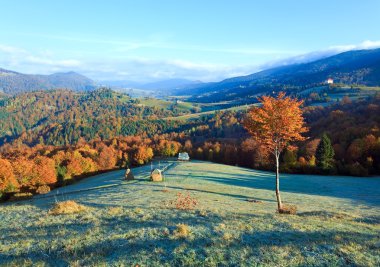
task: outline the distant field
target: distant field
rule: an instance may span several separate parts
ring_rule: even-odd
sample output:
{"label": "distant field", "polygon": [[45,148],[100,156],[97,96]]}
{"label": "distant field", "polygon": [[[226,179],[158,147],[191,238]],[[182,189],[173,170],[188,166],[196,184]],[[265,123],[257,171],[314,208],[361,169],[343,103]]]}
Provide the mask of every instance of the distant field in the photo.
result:
{"label": "distant field", "polygon": [[363,86],[359,86],[359,89],[363,90],[374,91],[380,91],[380,87],[377,86],[373,87]]}
{"label": "distant field", "polygon": [[218,109],[215,109],[208,111],[196,113],[183,115],[174,117],[168,117],[163,119],[168,120],[184,120],[184,121],[192,119],[202,117],[200,116],[210,115],[215,113],[215,111],[228,111],[228,110],[232,111],[236,111],[248,109],[250,107],[257,104],[252,104],[250,105],[242,105],[234,107]]}
{"label": "distant field", "polygon": [[[314,92],[322,95],[325,93],[330,98],[329,102],[317,102],[309,104],[312,106],[327,106],[343,99],[343,97],[348,96],[353,101],[362,98],[374,95],[376,92],[380,91],[380,87],[372,87],[360,86],[352,88],[349,86],[335,87],[331,89],[327,86],[316,87],[307,89],[299,93],[301,96],[306,97]],[[183,101],[178,104],[177,108],[185,112],[189,112],[196,107],[200,109],[200,112],[165,118],[165,120],[182,120],[184,121],[201,117],[202,116],[211,115],[216,111],[239,110],[243,110],[255,104],[243,105],[239,102],[235,101],[224,101],[216,103],[196,103]],[[160,99],[150,98],[141,98],[141,105],[152,106],[168,109],[173,105],[174,100],[169,101]]]}
{"label": "distant field", "polygon": [[171,109],[174,107],[180,111],[185,112],[191,112],[193,108],[194,108],[200,105],[198,105],[194,103],[187,102],[183,102],[181,101],[175,104],[175,102],[173,101],[169,101],[161,99],[151,98],[139,98],[141,105],[147,106],[150,107],[154,107],[166,109]]}
{"label": "distant field", "polygon": [[168,108],[172,105],[173,102],[160,99],[152,98],[139,98],[141,104],[150,107],[155,107],[167,109]]}
{"label": "distant field", "polygon": [[[201,115],[213,113],[215,110],[224,110],[231,107],[232,103],[226,101],[217,103],[196,103],[183,101],[179,101],[179,102],[175,104],[175,108],[181,111],[186,112],[193,112],[194,109],[197,109],[201,112],[192,113],[195,115],[189,114],[182,116],[170,117],[170,119],[176,118],[180,120],[187,119],[187,115],[191,118],[198,117]],[[155,107],[167,109],[171,109],[175,103],[174,99],[169,101],[169,100],[160,99],[152,98],[139,98],[141,105],[152,107]],[[236,108],[231,109],[237,109]]]}
{"label": "distant field", "polygon": [[313,106],[327,106],[343,99],[343,97],[347,96],[353,101],[368,97],[369,96],[373,96],[376,92],[380,92],[380,87],[355,86],[352,87],[347,85],[341,85],[337,86],[330,87],[326,86],[322,86],[311,88],[304,90],[299,94],[306,97],[312,93],[318,93],[322,96],[326,95],[330,98],[330,102],[317,102],[310,104]]}
{"label": "distant field", "polygon": [[[327,177],[304,175],[283,175],[281,181],[282,195],[284,202],[298,205],[298,215],[280,215],[275,213],[274,179],[272,173],[197,161],[186,163],[162,162],[161,166],[173,163],[165,175],[165,182],[154,183],[147,181],[150,166],[141,167],[133,170],[138,180],[127,182],[122,180],[124,171],[117,171],[95,176],[70,186],[53,191],[47,195],[28,201],[0,205],[0,266],[34,265],[39,266],[106,266],[207,266],[304,266],[308,265],[323,266],[380,266],[380,178]],[[74,200],[88,207],[87,211],[78,214],[53,216],[48,214],[55,201]],[[199,202],[193,211],[181,211],[175,209],[172,203],[178,193],[189,194]],[[190,231],[188,235],[177,235],[177,224],[186,224]]]}

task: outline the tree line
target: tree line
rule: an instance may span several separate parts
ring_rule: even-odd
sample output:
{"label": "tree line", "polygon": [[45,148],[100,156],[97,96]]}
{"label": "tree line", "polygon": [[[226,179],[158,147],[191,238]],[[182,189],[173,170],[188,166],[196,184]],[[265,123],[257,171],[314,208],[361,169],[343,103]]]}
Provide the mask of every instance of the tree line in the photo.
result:
{"label": "tree line", "polygon": [[170,157],[174,156],[178,153],[182,146],[178,141],[167,141],[174,138],[175,136],[160,135],[153,138],[145,138],[138,136],[132,136],[115,138],[103,141],[100,139],[95,139],[90,142],[86,142],[82,137],[75,145],[59,146],[61,147],[53,146],[37,145],[33,147],[29,147],[25,145],[14,146],[8,145],[1,146],[0,157],[0,195],[6,193],[28,192],[37,193],[43,188],[48,189],[69,184],[79,178],[100,172],[119,168],[123,168],[142,165],[151,161],[154,156]]}
{"label": "tree line", "polygon": [[[0,192],[37,191],[39,187],[47,185],[53,187],[66,184],[84,176],[103,171],[130,166],[137,166],[147,163],[155,156],[176,156],[178,152],[187,151],[192,158],[260,169],[273,170],[273,156],[265,147],[250,136],[243,126],[246,115],[245,111],[219,111],[211,115],[207,115],[191,121],[178,123],[174,121],[167,121],[167,128],[163,131],[156,130],[156,134],[143,131],[137,135],[103,137],[97,136],[89,141],[79,135],[77,141],[71,140],[67,145],[48,145],[44,139],[34,145],[28,147],[28,134],[24,131],[21,136],[25,135],[25,139],[17,139],[0,147]],[[380,99],[378,95],[368,99],[357,101],[342,101],[328,107],[304,107],[303,111],[306,123],[309,129],[306,140],[296,142],[291,146],[286,146],[279,160],[281,164],[281,171],[292,173],[333,174],[363,176],[380,174]],[[72,132],[80,131],[73,127]]]}

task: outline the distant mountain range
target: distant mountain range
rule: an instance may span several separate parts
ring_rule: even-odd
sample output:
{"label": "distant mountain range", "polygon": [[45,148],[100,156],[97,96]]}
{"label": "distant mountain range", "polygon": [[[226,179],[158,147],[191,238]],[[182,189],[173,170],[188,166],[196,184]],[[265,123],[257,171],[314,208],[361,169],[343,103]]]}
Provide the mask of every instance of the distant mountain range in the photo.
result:
{"label": "distant mountain range", "polygon": [[57,73],[49,75],[25,74],[0,68],[0,95],[14,95],[20,93],[34,91],[56,89],[69,89],[75,91],[90,91],[95,89],[100,86],[109,87],[115,89],[137,89],[160,95],[167,95],[184,88],[191,88],[194,86],[200,86],[203,82],[184,79],[170,79],[147,83],[141,83],[127,80],[113,81],[106,81],[96,82],[85,76],[75,72]]}
{"label": "distant mountain range", "polygon": [[374,49],[372,50],[359,50],[346,52],[336,55],[311,62],[302,64],[296,64],[273,68],[249,75],[227,79],[220,82],[208,83],[195,87],[193,86],[177,91],[177,94],[188,95],[193,95],[191,101],[208,102],[214,102],[228,100],[245,99],[252,98],[258,94],[281,90],[287,90],[295,93],[306,88],[317,86],[325,83],[328,78],[332,78],[335,83],[343,83],[348,85],[357,84],[369,86],[380,86],[380,49]]}
{"label": "distant mountain range", "polygon": [[[257,95],[269,92],[283,90],[293,93],[297,93],[303,90],[317,86],[323,85],[328,78],[332,78],[334,82],[349,85],[357,84],[369,86],[380,86],[380,48],[371,50],[359,50],[346,52],[307,63],[283,66],[269,69],[249,75],[227,79],[220,82],[208,83],[183,79],[172,79],[149,83],[141,83],[130,81],[103,81],[98,84],[120,90],[131,89],[137,89],[146,91],[153,96],[172,95],[183,95],[192,96],[189,100],[197,102],[215,102],[233,100],[242,100],[248,102]],[[86,91],[94,89],[99,85],[94,81],[80,74],[74,72],[60,73],[48,75],[29,75],[3,69],[0,69],[0,93],[13,95],[22,92],[50,89],[63,88],[79,91]]]}
{"label": "distant mountain range", "polygon": [[92,80],[82,75],[75,72],[59,73],[48,75],[44,75],[24,74],[13,71],[2,69],[0,67],[0,92],[11,95],[17,94],[22,92],[26,92],[40,90],[63,88],[78,91],[85,91],[92,90],[96,88],[96,83]]}

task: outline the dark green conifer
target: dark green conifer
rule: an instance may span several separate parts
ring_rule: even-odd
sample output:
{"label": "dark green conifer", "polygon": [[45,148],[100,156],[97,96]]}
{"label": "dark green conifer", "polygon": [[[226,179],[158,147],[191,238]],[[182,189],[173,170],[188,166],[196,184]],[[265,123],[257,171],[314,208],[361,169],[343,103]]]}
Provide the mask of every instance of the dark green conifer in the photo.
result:
{"label": "dark green conifer", "polygon": [[331,144],[331,140],[330,139],[325,132],[322,136],[321,140],[316,150],[316,154],[317,164],[318,167],[324,170],[328,170],[333,168],[334,159],[334,150]]}

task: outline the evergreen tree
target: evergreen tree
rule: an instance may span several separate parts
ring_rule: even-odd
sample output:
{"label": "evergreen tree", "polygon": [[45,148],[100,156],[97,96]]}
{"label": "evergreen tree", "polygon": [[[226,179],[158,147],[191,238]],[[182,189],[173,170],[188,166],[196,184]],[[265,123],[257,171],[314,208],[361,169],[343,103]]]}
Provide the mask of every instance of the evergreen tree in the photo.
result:
{"label": "evergreen tree", "polygon": [[328,137],[326,133],[324,133],[316,150],[316,152],[317,166],[322,169],[327,170],[331,169],[333,166],[334,149],[332,147],[330,138]]}

